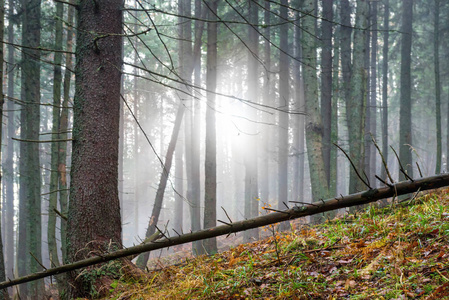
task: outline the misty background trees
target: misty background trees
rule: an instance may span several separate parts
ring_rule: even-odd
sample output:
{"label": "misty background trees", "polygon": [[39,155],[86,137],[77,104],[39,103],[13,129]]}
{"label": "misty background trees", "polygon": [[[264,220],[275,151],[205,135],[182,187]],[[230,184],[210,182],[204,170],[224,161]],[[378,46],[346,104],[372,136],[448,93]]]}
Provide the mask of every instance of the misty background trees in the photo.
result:
{"label": "misty background trees", "polygon": [[[359,191],[366,188],[335,143],[346,151],[361,174],[365,173],[371,186],[382,185],[373,175],[389,181],[371,137],[375,139],[382,152],[394,180],[405,178],[390,147],[394,147],[409,177],[448,171],[449,125],[448,47],[448,3],[442,1],[294,0],[270,1],[198,0],[160,1],[150,4],[143,1],[125,1],[119,20],[101,19],[93,2],[84,8],[93,19],[84,24],[75,2],[10,1],[5,4],[3,89],[5,96],[2,142],[2,237],[6,276],[22,275],[42,269],[40,265],[51,266],[76,259],[75,250],[95,241],[97,237],[82,232],[86,226],[107,227],[116,242],[127,246],[139,243],[159,230],[174,234],[215,226],[217,220],[239,220],[263,214],[262,205],[281,210],[293,204],[289,201],[306,202]],[[192,244],[192,254],[213,253],[226,245],[221,238]],[[108,120],[112,115],[103,104],[106,92],[121,96],[112,110],[119,112],[121,120]],[[88,62],[115,38],[114,59],[105,57],[100,64]],[[88,217],[82,224],[72,216],[107,205],[100,221]],[[72,131],[75,95],[82,95],[82,105],[93,104],[78,111],[81,126]],[[110,174],[117,159],[119,164],[116,183],[100,181],[102,173]],[[41,282],[20,288],[22,295],[43,293]],[[259,238],[259,230],[251,230],[236,238],[235,243]],[[82,88],[73,84],[75,72],[87,81]],[[110,145],[100,142],[106,133],[111,128],[118,132],[109,137]],[[93,52],[85,54],[77,50],[77,70],[73,69],[75,47]],[[90,138],[95,148],[83,150],[81,143]],[[90,160],[87,170],[81,171],[77,166]],[[334,216],[329,214],[311,221],[318,222]],[[91,27],[97,21],[108,26],[102,28]],[[66,246],[67,230],[73,233],[68,239],[72,248]],[[82,127],[90,125],[95,131],[83,132]],[[98,205],[93,200],[101,189]],[[112,35],[112,21],[118,22]],[[66,198],[71,187],[70,205]]]}

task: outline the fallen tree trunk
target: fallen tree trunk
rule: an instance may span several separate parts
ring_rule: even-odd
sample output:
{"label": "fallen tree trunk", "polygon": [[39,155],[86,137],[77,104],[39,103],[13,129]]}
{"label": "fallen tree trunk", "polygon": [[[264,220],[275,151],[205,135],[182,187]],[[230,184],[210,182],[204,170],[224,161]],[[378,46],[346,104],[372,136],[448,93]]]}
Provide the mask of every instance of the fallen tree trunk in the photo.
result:
{"label": "fallen tree trunk", "polygon": [[389,197],[398,196],[414,192],[449,186],[449,174],[441,175],[423,178],[417,180],[400,182],[389,186],[331,199],[318,201],[311,204],[306,204],[283,211],[278,211],[254,218],[235,222],[191,233],[181,235],[174,237],[169,237],[146,244],[139,245],[79,261],[43,271],[0,283],[0,289],[50,276],[59,274],[89,266],[145,252],[204,239],[220,236],[268,225],[284,221],[325,212],[331,210],[365,204]]}

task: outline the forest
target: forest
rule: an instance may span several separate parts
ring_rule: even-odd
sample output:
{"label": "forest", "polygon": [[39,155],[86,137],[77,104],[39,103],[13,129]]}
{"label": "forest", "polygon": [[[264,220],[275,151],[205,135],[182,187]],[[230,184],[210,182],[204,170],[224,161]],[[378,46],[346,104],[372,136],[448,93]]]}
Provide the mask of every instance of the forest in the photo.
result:
{"label": "forest", "polygon": [[[1,79],[1,178],[0,299],[149,299],[174,298],[213,299],[348,299],[364,279],[372,282],[391,262],[396,288],[377,295],[366,286],[359,299],[435,299],[449,294],[449,226],[448,189],[435,191],[449,185],[449,2],[440,0],[182,0],[174,1],[118,0],[0,0]],[[436,260],[432,269],[403,270],[397,261],[384,262],[380,256],[395,256],[409,238],[408,252],[420,246],[424,261]],[[237,282],[236,270],[248,259],[253,266],[267,266],[283,274],[284,292],[270,273],[259,269]],[[169,271],[180,264],[204,280],[174,281],[181,294],[164,294],[168,278],[185,271]],[[158,287],[161,293],[140,294],[139,284]],[[233,289],[213,283],[228,277],[232,271]],[[250,248],[272,255],[268,263],[255,253]],[[415,282],[421,276],[432,277],[425,286]],[[198,258],[198,268],[187,263]],[[225,259],[228,270],[217,266]],[[336,296],[327,298],[320,290]]]}

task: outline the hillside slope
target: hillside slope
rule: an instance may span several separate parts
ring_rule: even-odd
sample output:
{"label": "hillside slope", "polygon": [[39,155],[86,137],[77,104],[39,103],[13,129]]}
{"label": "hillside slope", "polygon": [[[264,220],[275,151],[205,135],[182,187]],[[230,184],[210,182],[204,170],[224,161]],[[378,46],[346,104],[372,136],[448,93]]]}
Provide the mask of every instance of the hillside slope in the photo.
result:
{"label": "hillside slope", "polygon": [[372,206],[362,213],[352,216],[333,220],[317,226],[292,225],[292,232],[276,233],[271,227],[263,229],[272,233],[271,237],[253,243],[241,245],[214,256],[191,259],[177,266],[169,266],[149,273],[147,277],[137,280],[123,278],[110,284],[108,299],[381,299],[449,299],[449,189],[433,192],[407,202],[382,209]]}

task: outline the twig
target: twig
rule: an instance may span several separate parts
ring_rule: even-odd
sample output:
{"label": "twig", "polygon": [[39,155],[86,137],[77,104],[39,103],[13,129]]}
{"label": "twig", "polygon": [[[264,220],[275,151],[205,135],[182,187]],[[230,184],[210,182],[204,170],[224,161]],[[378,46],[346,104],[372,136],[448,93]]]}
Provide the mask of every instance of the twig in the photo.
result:
{"label": "twig", "polygon": [[224,221],[220,220],[217,219],[217,221],[224,224],[232,227],[232,224],[228,223]]}
{"label": "twig", "polygon": [[377,179],[387,186],[391,188],[393,187],[393,185],[388,183],[388,182],[385,181],[377,175],[375,175],[376,180]]}
{"label": "twig", "polygon": [[14,140],[22,142],[39,143],[47,143],[60,142],[73,141],[73,139],[64,139],[46,140],[30,140],[26,139],[12,138],[12,140]]}
{"label": "twig", "polygon": [[67,216],[64,215],[59,211],[55,208],[53,209],[55,213],[59,215],[60,217],[66,221],[68,220]]}
{"label": "twig", "polygon": [[[377,143],[371,133],[371,137],[374,144],[377,149],[378,152],[382,159],[382,162],[383,164],[387,175],[390,180],[391,183],[394,184],[394,180],[393,180],[391,175],[389,171],[387,163]],[[384,182],[385,184],[389,186],[388,184]]]}
{"label": "twig", "polygon": [[342,151],[349,161],[355,172],[359,179],[370,189],[372,189],[372,187],[362,178],[354,164],[349,156],[340,146],[335,143],[333,143],[336,147]]}
{"label": "twig", "polygon": [[416,164],[421,178],[423,178],[423,173],[422,175],[421,169],[417,161]]}
{"label": "twig", "polygon": [[230,222],[231,223],[233,223],[231,219],[226,211],[223,207],[222,205],[221,207],[223,210],[225,214]]}
{"label": "twig", "polygon": [[41,267],[45,270],[47,270],[47,268],[36,258],[32,252],[29,252],[29,253]]}
{"label": "twig", "polygon": [[403,167],[403,166],[395,149],[391,146],[390,147],[393,151],[398,161],[400,167],[400,171],[404,174],[405,177],[409,179],[409,180],[413,182],[414,181],[413,178],[412,178],[408,175]]}
{"label": "twig", "polygon": [[306,205],[310,205],[319,207],[320,206],[312,203],[308,203],[299,201],[292,201],[294,200],[288,202],[302,204]]}
{"label": "twig", "polygon": [[267,210],[281,213],[288,214],[290,214],[288,212],[274,209],[266,207],[262,209]]}

